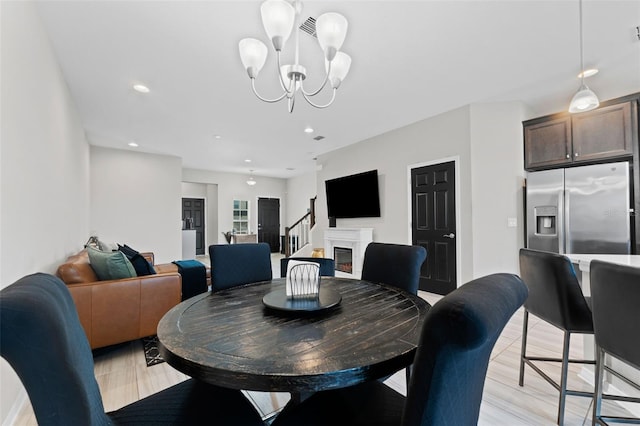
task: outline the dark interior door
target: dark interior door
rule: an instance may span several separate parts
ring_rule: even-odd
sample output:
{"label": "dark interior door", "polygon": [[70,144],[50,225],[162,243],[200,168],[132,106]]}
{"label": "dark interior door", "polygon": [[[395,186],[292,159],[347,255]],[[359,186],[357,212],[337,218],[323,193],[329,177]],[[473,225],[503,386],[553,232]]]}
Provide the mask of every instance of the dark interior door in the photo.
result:
{"label": "dark interior door", "polygon": [[280,252],[280,222],[279,211],[280,207],[279,203],[279,199],[273,198],[258,198],[258,242],[267,242],[270,246],[272,253]]}
{"label": "dark interior door", "polygon": [[187,229],[187,219],[192,219],[192,229],[196,229],[196,255],[205,255],[205,244],[204,237],[205,233],[204,210],[204,199],[190,198],[182,198],[182,213],[183,223],[185,223],[185,229]]}
{"label": "dark interior door", "polygon": [[456,228],[455,205],[455,163],[454,161],[412,169],[411,174],[412,196],[412,243],[424,246],[427,250],[427,258],[422,268],[419,289],[426,291],[444,295],[454,290],[457,286],[456,277]]}

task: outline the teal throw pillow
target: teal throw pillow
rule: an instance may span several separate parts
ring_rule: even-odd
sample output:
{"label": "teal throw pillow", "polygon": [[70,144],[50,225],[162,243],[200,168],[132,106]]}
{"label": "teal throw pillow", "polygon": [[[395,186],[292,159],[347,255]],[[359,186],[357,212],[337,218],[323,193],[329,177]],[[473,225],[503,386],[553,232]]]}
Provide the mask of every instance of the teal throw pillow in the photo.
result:
{"label": "teal throw pillow", "polygon": [[89,246],[87,248],[90,264],[93,269],[100,280],[109,280],[136,277],[137,275],[133,266],[124,253],[119,251],[111,252],[104,252]]}

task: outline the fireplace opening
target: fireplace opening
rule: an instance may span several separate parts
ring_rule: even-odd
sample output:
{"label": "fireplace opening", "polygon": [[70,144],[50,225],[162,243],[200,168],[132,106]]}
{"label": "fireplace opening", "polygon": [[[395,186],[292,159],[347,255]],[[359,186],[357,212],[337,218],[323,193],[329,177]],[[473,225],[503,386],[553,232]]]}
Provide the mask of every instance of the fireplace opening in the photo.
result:
{"label": "fireplace opening", "polygon": [[348,248],[338,247],[334,247],[334,251],[335,269],[337,271],[348,273],[350,274],[353,273],[353,262],[352,249]]}

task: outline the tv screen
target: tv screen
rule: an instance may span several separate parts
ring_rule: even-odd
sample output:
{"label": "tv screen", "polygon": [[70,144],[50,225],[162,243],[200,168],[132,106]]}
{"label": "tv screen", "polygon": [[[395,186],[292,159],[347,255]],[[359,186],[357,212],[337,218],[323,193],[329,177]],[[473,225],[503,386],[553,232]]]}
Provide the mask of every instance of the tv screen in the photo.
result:
{"label": "tv screen", "polygon": [[380,217],[380,204],[379,197],[378,176],[377,169],[365,172],[333,179],[325,181],[328,215],[329,217],[340,218]]}

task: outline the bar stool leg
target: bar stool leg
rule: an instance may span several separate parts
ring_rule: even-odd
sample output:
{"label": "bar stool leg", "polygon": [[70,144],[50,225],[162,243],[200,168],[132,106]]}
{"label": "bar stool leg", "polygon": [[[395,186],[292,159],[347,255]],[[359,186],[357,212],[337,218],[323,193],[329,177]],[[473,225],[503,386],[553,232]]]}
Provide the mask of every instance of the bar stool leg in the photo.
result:
{"label": "bar stool leg", "polygon": [[560,387],[559,392],[560,392],[558,412],[558,425],[564,425],[564,415],[567,392],[568,364],[569,357],[570,339],[570,332],[565,331],[564,336],[564,340],[562,358],[562,363],[561,376]]}
{"label": "bar stool leg", "polygon": [[524,311],[523,324],[522,341],[520,362],[519,385],[522,387],[524,383],[524,374],[525,364],[526,350],[527,338],[528,322],[529,312],[525,309]]}
{"label": "bar stool leg", "polygon": [[600,420],[601,412],[602,397],[603,393],[604,355],[603,351],[596,345],[596,364],[594,370],[595,377],[594,378],[595,382],[593,406],[592,425],[596,425],[601,424]]}

